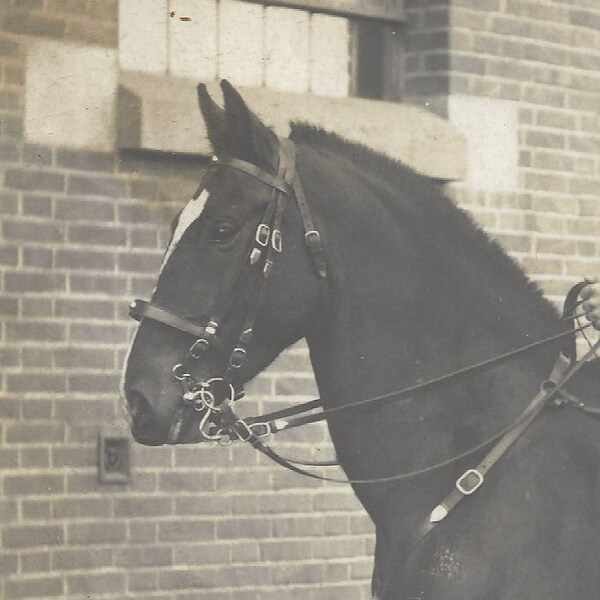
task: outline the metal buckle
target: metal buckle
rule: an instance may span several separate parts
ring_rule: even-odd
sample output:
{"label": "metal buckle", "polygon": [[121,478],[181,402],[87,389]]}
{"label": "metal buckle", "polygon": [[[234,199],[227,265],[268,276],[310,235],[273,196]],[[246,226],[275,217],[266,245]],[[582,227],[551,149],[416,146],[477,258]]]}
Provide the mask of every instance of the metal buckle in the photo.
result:
{"label": "metal buckle", "polygon": [[281,253],[282,249],[282,238],[281,231],[277,229],[274,229],[272,234],[271,241],[273,249],[278,253]]}
{"label": "metal buckle", "polygon": [[[484,480],[484,476],[476,469],[468,469],[457,479],[456,483],[456,487],[462,494],[467,496],[472,494],[483,484]],[[466,488],[464,484],[466,480],[471,474],[477,477],[477,482],[470,487]]]}
{"label": "metal buckle", "polygon": [[172,369],[172,373],[176,380],[181,381],[185,381],[191,377],[190,373],[186,372],[184,365],[180,363],[175,365]]}
{"label": "metal buckle", "polygon": [[219,412],[223,411],[223,406],[229,406],[233,403],[235,395],[235,390],[231,384],[227,384],[228,388],[229,396],[224,399],[220,404],[216,404],[216,400],[214,394],[210,389],[211,384],[217,382],[224,382],[223,378],[217,377],[208,380],[208,381],[201,383],[201,387],[198,391],[203,403],[210,411]]}
{"label": "metal buckle", "polygon": [[[250,425],[250,429],[255,436],[259,438],[267,437],[272,434],[272,430],[270,422],[257,422]],[[257,431],[257,428],[262,428],[260,427],[264,428],[262,432]]]}
{"label": "metal buckle", "polygon": [[255,240],[257,244],[264,247],[268,245],[271,232],[270,227],[264,223],[260,223],[257,228],[255,236]]}
{"label": "metal buckle", "polygon": [[188,352],[191,357],[195,359],[201,358],[202,354],[208,350],[210,344],[208,340],[204,338],[198,338],[192,345],[189,349]]}
{"label": "metal buckle", "polygon": [[321,240],[320,233],[316,230],[310,230],[305,233],[305,239],[306,243],[309,248],[318,248],[321,244]]}
{"label": "metal buckle", "polygon": [[231,353],[229,363],[232,368],[240,368],[246,359],[247,352],[244,348],[240,347],[236,347]]}
{"label": "metal buckle", "polygon": [[[246,442],[254,435],[252,430],[248,424],[242,419],[239,419],[234,422],[233,429],[238,437],[241,441]],[[243,430],[241,434],[238,429],[238,425],[242,426]],[[244,436],[241,436],[243,432]]]}

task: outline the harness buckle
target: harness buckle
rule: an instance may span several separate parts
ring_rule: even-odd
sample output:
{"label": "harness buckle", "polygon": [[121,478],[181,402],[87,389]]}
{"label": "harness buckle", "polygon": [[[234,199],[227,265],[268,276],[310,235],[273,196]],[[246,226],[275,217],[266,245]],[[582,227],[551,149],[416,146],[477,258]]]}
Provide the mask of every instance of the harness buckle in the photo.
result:
{"label": "harness buckle", "polygon": [[203,338],[198,338],[192,345],[189,349],[188,353],[191,357],[195,359],[199,359],[208,349],[210,344],[208,339]]}
{"label": "harness buckle", "polygon": [[271,240],[272,246],[275,252],[280,253],[282,252],[282,238],[281,231],[278,229],[274,229],[273,231]]}
{"label": "harness buckle", "polygon": [[[467,496],[472,494],[484,483],[484,476],[476,469],[467,469],[457,480],[455,485],[459,492]],[[475,482],[471,481],[473,476],[475,477]]]}
{"label": "harness buckle", "polygon": [[236,347],[231,353],[229,363],[232,368],[240,368],[246,359],[247,352],[244,348],[240,347]]}
{"label": "harness buckle", "polygon": [[321,238],[320,233],[316,230],[311,230],[306,232],[305,233],[305,240],[306,244],[311,252],[321,249]]}
{"label": "harness buckle", "polygon": [[[237,419],[234,423],[232,427],[233,430],[238,437],[239,441],[248,442],[254,434],[250,426],[242,419]],[[241,430],[238,428],[241,427]]]}
{"label": "harness buckle", "polygon": [[270,227],[264,223],[260,223],[257,228],[255,236],[255,240],[258,245],[265,247],[268,245],[271,232]]}

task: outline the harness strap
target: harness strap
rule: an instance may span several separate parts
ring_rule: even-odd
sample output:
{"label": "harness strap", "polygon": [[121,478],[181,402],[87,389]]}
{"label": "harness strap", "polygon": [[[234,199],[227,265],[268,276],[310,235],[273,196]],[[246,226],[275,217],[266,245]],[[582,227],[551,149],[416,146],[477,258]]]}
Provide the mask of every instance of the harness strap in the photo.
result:
{"label": "harness strap", "polygon": [[[188,320],[184,319],[165,309],[159,306],[146,301],[137,299],[132,302],[129,307],[129,316],[139,321],[144,318],[146,318],[157,321],[186,333],[190,334],[198,338],[203,338],[208,336],[205,327],[196,324]],[[210,341],[218,347],[222,345],[221,339],[214,335],[210,335]]]}
{"label": "harness strap", "polygon": [[286,182],[275,176],[273,176],[252,164],[239,159],[229,157],[223,158],[214,156],[212,160],[213,166],[227,166],[250,175],[263,182],[269,186],[276,189],[287,196],[291,196],[293,192],[290,185]]}

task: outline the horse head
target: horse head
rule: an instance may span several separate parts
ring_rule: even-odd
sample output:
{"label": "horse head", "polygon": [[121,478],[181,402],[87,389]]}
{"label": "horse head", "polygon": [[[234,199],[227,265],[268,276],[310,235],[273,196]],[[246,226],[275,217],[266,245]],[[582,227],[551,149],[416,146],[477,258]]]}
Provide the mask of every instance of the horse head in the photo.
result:
{"label": "horse head", "polygon": [[266,367],[282,350],[305,335],[307,330],[316,323],[322,304],[323,263],[318,269],[306,248],[321,244],[306,204],[294,202],[299,184],[296,168],[295,146],[288,140],[281,140],[251,112],[234,87],[223,81],[224,110],[209,97],[203,84],[198,89],[201,110],[215,155],[194,197],[188,202],[173,223],[171,238],[150,303],[139,301],[132,303],[132,315],[141,321],[130,351],[125,372],[125,390],[135,440],[152,445],[200,441],[215,432],[214,417],[238,395],[242,385]]}

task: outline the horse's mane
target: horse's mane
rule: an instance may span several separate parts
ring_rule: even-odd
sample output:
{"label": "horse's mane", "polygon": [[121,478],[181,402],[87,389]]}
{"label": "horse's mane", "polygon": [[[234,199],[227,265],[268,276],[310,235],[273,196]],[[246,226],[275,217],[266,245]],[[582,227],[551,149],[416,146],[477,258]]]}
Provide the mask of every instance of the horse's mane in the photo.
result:
{"label": "horse's mane", "polygon": [[[419,201],[411,202],[411,209],[417,211],[431,233],[430,240],[444,239],[443,232],[452,231],[453,242],[467,255],[476,256],[494,273],[494,277],[502,280],[516,293],[522,291],[542,318],[555,319],[557,314],[555,307],[544,297],[538,286],[529,280],[522,269],[506,251],[479,226],[468,213],[459,207],[444,194],[440,186],[428,177],[416,172],[406,165],[385,155],[360,144],[350,142],[335,134],[311,125],[302,123],[293,123],[291,137],[295,142],[304,143],[314,148],[326,150],[349,160],[359,168],[369,172],[373,176],[384,178],[396,189],[408,190],[411,197],[417,197]],[[441,235],[435,235],[437,229]],[[397,203],[400,211],[402,205]]]}

